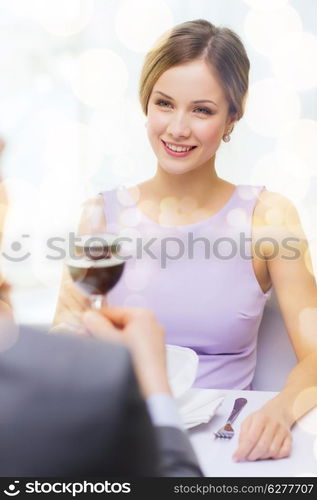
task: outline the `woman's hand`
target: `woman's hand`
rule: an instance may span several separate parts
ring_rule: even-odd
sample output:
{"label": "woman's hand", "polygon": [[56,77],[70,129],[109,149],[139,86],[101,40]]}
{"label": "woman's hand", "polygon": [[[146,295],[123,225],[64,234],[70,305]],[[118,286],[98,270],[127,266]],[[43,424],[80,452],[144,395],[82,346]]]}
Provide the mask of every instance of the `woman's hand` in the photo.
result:
{"label": "woman's hand", "polygon": [[281,408],[275,408],[271,401],[261,409],[251,414],[242,422],[240,431],[238,448],[233,455],[234,461],[252,461],[266,459],[279,459],[288,457],[291,453],[292,437],[290,430],[290,425],[285,416],[281,414]]}
{"label": "woman's hand", "polygon": [[90,303],[89,298],[83,294],[74,282],[66,266],[63,273],[60,292],[59,301],[57,307],[54,323],[58,323],[65,320],[65,317],[74,312],[81,313],[89,309]]}
{"label": "woman's hand", "polygon": [[[74,333],[84,333],[85,331],[82,321],[82,313],[92,308],[89,297],[83,294],[74,282],[66,265],[65,266],[62,279],[57,306],[53,322],[54,328],[50,331],[70,331]],[[104,211],[104,202],[102,194],[97,196],[98,197],[87,200],[84,204],[78,229],[76,233],[77,236],[86,235],[103,234],[107,232],[106,221]],[[105,296],[103,304],[107,306],[107,298]]]}

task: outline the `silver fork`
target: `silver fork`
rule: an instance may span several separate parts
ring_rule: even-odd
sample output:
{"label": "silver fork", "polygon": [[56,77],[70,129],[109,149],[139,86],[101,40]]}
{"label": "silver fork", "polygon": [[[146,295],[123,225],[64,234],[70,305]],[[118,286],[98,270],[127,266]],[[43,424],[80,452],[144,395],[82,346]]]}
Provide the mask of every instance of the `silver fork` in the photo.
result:
{"label": "silver fork", "polygon": [[247,402],[247,399],[243,398],[237,398],[234,403],[233,409],[224,426],[220,428],[217,432],[213,433],[216,438],[232,438],[234,434],[234,430],[231,425],[237,417]]}

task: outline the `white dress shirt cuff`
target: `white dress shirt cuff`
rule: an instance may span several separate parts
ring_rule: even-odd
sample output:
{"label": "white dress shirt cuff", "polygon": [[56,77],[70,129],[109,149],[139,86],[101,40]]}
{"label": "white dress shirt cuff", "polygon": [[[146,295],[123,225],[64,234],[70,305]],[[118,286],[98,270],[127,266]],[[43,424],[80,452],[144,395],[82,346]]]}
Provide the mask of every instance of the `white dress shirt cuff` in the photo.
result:
{"label": "white dress shirt cuff", "polygon": [[176,403],[174,399],[171,395],[163,393],[158,393],[153,395],[146,399],[147,406],[152,422],[154,426],[162,426],[175,427],[184,430],[184,426],[181,419]]}

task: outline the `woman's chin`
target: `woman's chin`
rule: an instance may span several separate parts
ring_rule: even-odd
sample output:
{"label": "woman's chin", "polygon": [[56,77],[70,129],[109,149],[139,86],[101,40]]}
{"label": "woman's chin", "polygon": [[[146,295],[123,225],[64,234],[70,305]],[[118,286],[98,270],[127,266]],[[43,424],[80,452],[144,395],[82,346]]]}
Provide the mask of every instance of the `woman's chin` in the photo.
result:
{"label": "woman's chin", "polygon": [[174,166],[165,164],[159,164],[159,168],[165,172],[171,175],[181,175],[189,172],[195,169],[195,167],[189,166],[187,167],[179,165]]}

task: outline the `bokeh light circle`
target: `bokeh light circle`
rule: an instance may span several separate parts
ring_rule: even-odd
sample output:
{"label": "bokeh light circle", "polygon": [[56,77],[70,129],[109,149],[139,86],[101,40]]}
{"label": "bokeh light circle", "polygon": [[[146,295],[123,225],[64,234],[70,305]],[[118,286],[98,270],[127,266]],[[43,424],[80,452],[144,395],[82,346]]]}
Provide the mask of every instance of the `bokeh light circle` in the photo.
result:
{"label": "bokeh light circle", "polygon": [[122,58],[112,50],[106,49],[91,49],[83,52],[79,57],[77,61],[77,69],[73,78],[72,85],[73,91],[79,100],[88,106],[97,107],[104,107],[121,99],[126,91],[128,83],[128,70],[126,65]]}
{"label": "bokeh light circle", "polygon": [[130,207],[135,205],[139,199],[140,195],[140,190],[138,186],[135,186],[129,190],[123,187],[118,188],[116,194],[118,201],[122,206],[126,207]]}
{"label": "bokeh light circle", "polygon": [[317,176],[317,120],[301,119],[294,122],[292,122],[287,126],[279,137],[277,143],[277,147],[280,148],[285,149],[296,155],[302,162],[308,170],[311,176]]}
{"label": "bokeh light circle", "polygon": [[139,203],[138,207],[141,213],[154,221],[157,221],[159,217],[159,210],[158,205],[154,200],[150,200],[148,199]]}
{"label": "bokeh light circle", "polygon": [[241,208],[234,208],[229,211],[226,217],[227,221],[228,224],[232,227],[238,228],[240,227],[244,227],[247,222],[247,215],[245,210]]}
{"label": "bokeh light circle", "polygon": [[258,195],[258,188],[255,186],[248,186],[240,185],[235,189],[237,189],[237,193],[240,199],[245,200],[250,200],[256,198]]}
{"label": "bokeh light circle", "polygon": [[28,15],[38,22],[50,33],[54,35],[66,37],[76,34],[83,30],[92,18],[94,11],[94,0],[30,0],[32,1],[25,2],[29,7]]}
{"label": "bokeh light circle", "polygon": [[272,227],[282,225],[284,221],[284,212],[281,210],[276,208],[272,208],[267,210],[265,216],[265,223]]}
{"label": "bokeh light circle", "polygon": [[44,156],[44,161],[47,172],[56,174],[59,173],[61,182],[65,183],[68,179],[72,182],[85,182],[93,176],[95,172],[99,169],[102,163],[104,152],[104,147],[102,143],[102,138],[98,131],[79,121],[70,119],[65,116],[60,116],[51,126],[46,136]]}
{"label": "bokeh light circle", "polygon": [[250,86],[245,113],[245,119],[251,129],[260,135],[267,137],[277,137],[283,131],[285,127],[290,121],[297,120],[300,116],[301,107],[299,98],[294,91],[277,80],[272,78],[268,78],[257,82]]}
{"label": "bokeh light circle", "polygon": [[302,29],[302,21],[297,11],[293,7],[287,6],[277,10],[263,11],[256,9],[251,9],[247,14],[244,25],[245,36],[248,41],[258,52],[266,56],[273,54],[278,40],[284,35],[290,32],[300,32]]}
{"label": "bokeh light circle", "polygon": [[121,226],[128,227],[133,227],[138,225],[140,221],[140,214],[137,208],[135,207],[130,207],[123,210],[122,210],[119,217]]}
{"label": "bokeh light circle", "polygon": [[317,66],[315,62],[317,59],[317,37],[311,33],[303,32],[295,32],[286,35],[276,42],[274,53],[271,58],[272,62],[272,68],[275,75],[282,83],[297,90],[307,90],[317,86]]}
{"label": "bokeh light circle", "polygon": [[174,214],[178,212],[179,206],[179,199],[176,197],[172,196],[168,196],[168,197],[163,198],[160,203],[160,211],[164,213],[170,213],[168,212],[174,213]]}
{"label": "bokeh light circle", "polygon": [[112,173],[115,178],[119,179],[122,184],[127,184],[134,179],[136,170],[137,170],[136,166],[136,162],[134,158],[129,155],[122,154],[114,157],[111,165],[111,169]]}
{"label": "bokeh light circle", "polygon": [[141,294],[130,294],[124,299],[123,306],[126,307],[134,307],[147,308],[147,301],[145,296]]}
{"label": "bokeh light circle", "polygon": [[317,337],[317,308],[311,307],[306,307],[300,312],[299,317],[299,329],[302,339],[313,345],[316,341]]}
{"label": "bokeh light circle", "polygon": [[289,0],[242,0],[246,3],[251,7],[255,9],[257,9],[265,11],[271,11],[277,9],[279,9],[287,5],[288,1]]}
{"label": "bokeh light circle", "polygon": [[124,274],[124,281],[127,288],[131,290],[136,292],[144,290],[147,286],[151,278],[151,271],[150,267],[143,262],[136,262],[134,267],[126,270]]}
{"label": "bokeh light circle", "polygon": [[302,163],[300,158],[288,151],[282,149],[263,155],[256,163],[251,173],[251,178],[252,184],[259,185],[264,185],[267,189],[281,194],[289,198],[295,202],[303,199],[306,195],[310,184],[308,175],[304,164],[302,175],[300,167]]}
{"label": "bokeh light circle", "polygon": [[173,17],[172,12],[168,4],[160,0],[129,0],[125,0],[120,5],[116,14],[115,25],[115,30],[120,41],[128,48],[136,52],[147,52],[154,43],[156,39],[173,26]]}

